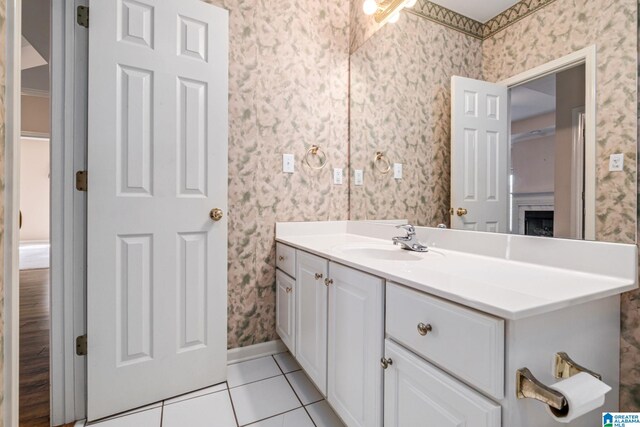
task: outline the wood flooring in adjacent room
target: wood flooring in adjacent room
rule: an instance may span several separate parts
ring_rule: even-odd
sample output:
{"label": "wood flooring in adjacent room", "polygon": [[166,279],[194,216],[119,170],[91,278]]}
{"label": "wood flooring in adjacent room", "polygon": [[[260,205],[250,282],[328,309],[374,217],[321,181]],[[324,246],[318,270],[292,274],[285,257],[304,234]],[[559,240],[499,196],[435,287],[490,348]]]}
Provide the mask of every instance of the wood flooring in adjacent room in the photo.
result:
{"label": "wood flooring in adjacent room", "polygon": [[50,321],[49,296],[49,269],[20,270],[20,385],[20,392],[19,413],[20,427],[49,427],[50,423],[49,413],[50,409],[49,381],[49,343]]}

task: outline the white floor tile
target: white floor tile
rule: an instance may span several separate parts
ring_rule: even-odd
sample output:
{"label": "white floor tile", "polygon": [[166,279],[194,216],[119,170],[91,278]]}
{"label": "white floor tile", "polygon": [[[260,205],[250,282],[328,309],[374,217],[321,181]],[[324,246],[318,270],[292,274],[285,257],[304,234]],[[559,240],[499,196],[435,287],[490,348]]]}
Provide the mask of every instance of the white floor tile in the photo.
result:
{"label": "white floor tile", "polygon": [[298,397],[302,402],[303,405],[307,405],[319,401],[323,399],[323,397],[303,371],[298,371],[287,374],[286,376]]}
{"label": "white floor tile", "polygon": [[272,357],[270,356],[234,364],[228,366],[227,377],[227,382],[230,388],[235,387],[257,381],[283,374],[280,370]]}
{"label": "white floor tile", "polygon": [[302,407],[293,411],[270,418],[250,425],[250,427],[314,427],[314,425],[307,413]]}
{"label": "white floor tile", "polygon": [[203,389],[190,393],[182,395],[169,399],[164,402],[166,406],[167,405],[173,404],[181,401],[193,398],[198,397],[217,392],[222,391],[227,389],[226,383],[222,383],[217,385]]}
{"label": "white floor tile", "polygon": [[288,351],[284,353],[280,353],[273,356],[279,366],[285,374],[291,372],[296,371],[301,369],[301,368],[294,358]]}
{"label": "white floor tile", "polygon": [[306,407],[313,420],[317,427],[344,427],[344,424],[342,422],[325,400],[315,403]]}
{"label": "white floor tile", "polygon": [[162,427],[236,427],[236,423],[231,403],[228,392],[226,390],[182,401],[169,405],[165,405],[163,413]]}
{"label": "white floor tile", "polygon": [[98,423],[92,424],[90,426],[103,427],[160,427],[161,423],[162,407],[147,410],[109,419]]}
{"label": "white floor tile", "polygon": [[283,375],[280,376],[256,382],[242,386],[230,389],[232,399],[238,421],[241,426],[245,425],[277,415],[291,410],[300,407],[300,403]]}

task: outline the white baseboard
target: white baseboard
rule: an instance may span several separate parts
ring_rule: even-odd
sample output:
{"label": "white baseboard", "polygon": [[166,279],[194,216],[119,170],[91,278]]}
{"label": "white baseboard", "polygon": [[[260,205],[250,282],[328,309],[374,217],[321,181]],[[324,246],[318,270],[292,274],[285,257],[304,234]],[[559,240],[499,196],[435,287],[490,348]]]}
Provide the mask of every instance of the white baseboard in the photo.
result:
{"label": "white baseboard", "polygon": [[287,348],[281,340],[275,340],[267,342],[244,347],[236,348],[228,350],[227,363],[232,364],[275,354],[287,351]]}

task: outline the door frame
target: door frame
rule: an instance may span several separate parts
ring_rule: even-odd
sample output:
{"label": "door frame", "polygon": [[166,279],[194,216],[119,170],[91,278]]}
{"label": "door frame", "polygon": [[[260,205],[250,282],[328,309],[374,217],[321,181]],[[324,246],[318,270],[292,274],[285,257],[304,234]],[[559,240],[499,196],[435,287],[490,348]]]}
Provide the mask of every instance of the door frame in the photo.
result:
{"label": "door frame", "polygon": [[[585,143],[584,151],[585,157],[584,165],[585,175],[584,196],[584,240],[595,240],[596,235],[595,231],[596,219],[595,213],[596,199],[596,152],[597,134],[596,115],[597,107],[596,103],[597,91],[597,48],[594,44],[565,56],[506,79],[498,83],[505,85],[510,89],[548,75],[556,73],[584,64],[585,70]],[[509,108],[509,134],[511,134],[510,128],[511,120]]]}
{"label": "door frame", "polygon": [[5,25],[6,29],[6,52],[5,121],[4,126],[5,130],[4,153],[5,158],[4,185],[4,233],[3,250],[4,321],[3,330],[4,346],[3,350],[4,362],[3,366],[4,382],[3,386],[4,394],[3,408],[4,426],[18,426],[19,390],[19,232],[19,195],[21,108],[21,64],[22,0],[7,0]]}
{"label": "door frame", "polygon": [[[81,170],[86,161],[84,155],[86,136],[86,109],[81,108],[86,101],[86,62],[88,33],[76,24],[76,6],[86,5],[87,0],[68,2],[64,0],[51,0],[51,91],[51,224],[51,277],[50,390],[51,403],[50,412],[52,425],[65,424],[85,417],[85,359],[75,355],[75,337],[84,333],[84,294],[85,278],[83,262],[75,262],[84,252],[86,210],[84,204],[85,194],[75,191],[75,170]],[[17,426],[19,415],[19,227],[19,177],[21,124],[21,20],[22,0],[6,0],[6,62],[5,171],[3,263],[4,273],[4,304],[5,322],[3,326],[4,346],[4,407],[3,420],[5,426]]]}

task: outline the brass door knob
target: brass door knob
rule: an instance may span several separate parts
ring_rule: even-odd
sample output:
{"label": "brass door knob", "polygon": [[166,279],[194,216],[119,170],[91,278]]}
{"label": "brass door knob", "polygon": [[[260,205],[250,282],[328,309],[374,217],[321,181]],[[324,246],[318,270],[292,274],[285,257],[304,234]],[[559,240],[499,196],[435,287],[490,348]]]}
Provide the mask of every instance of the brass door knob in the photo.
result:
{"label": "brass door knob", "polygon": [[323,274],[321,273],[315,273],[315,279],[318,280],[322,279],[323,278]]}
{"label": "brass door knob", "polygon": [[468,213],[467,209],[463,208],[458,208],[457,211],[457,215],[460,217],[467,215]]}
{"label": "brass door knob", "polygon": [[393,364],[393,362],[391,358],[384,358],[384,356],[381,360],[381,365],[383,369],[387,369],[389,366]]}
{"label": "brass door knob", "polygon": [[421,336],[425,336],[426,335],[433,330],[432,325],[430,324],[419,323],[417,327],[418,332]]}
{"label": "brass door knob", "polygon": [[283,256],[278,256],[278,260],[281,262],[285,260],[285,257]]}
{"label": "brass door knob", "polygon": [[325,286],[327,286],[327,287],[335,282],[333,282],[333,279],[332,279],[326,278],[324,281]]}
{"label": "brass door knob", "polygon": [[291,293],[292,292],[292,288],[291,287],[287,287],[286,290],[287,293]]}
{"label": "brass door knob", "polygon": [[215,208],[210,211],[210,218],[214,221],[220,221],[223,217],[223,212],[222,210],[218,208]]}

